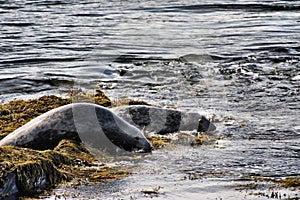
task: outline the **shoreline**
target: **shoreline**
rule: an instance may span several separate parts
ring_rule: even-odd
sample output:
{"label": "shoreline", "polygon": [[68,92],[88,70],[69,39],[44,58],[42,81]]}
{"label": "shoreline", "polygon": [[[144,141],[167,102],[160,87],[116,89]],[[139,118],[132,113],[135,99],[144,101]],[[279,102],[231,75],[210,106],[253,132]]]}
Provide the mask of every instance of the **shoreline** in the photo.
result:
{"label": "shoreline", "polygon": [[[39,151],[25,148],[15,147],[0,147],[1,170],[0,183],[0,197],[5,199],[9,197],[32,198],[37,197],[45,192],[51,195],[51,190],[62,184],[72,184],[72,180],[85,180],[85,183],[98,183],[112,179],[118,179],[131,175],[130,169],[125,166],[119,167],[112,167],[107,165],[106,161],[92,156],[82,144],[72,141],[66,140],[62,140],[56,148],[52,150]],[[69,98],[65,98],[54,96],[44,96],[36,99],[11,101],[5,104],[0,104],[0,127],[0,139],[37,116],[57,107],[74,102],[85,101],[92,101],[97,104],[109,107],[113,105],[138,105],[136,104],[150,105],[146,102],[127,99],[123,99],[118,102],[114,102],[101,91],[97,90],[95,94],[84,93],[81,91],[71,92]],[[271,182],[275,184],[281,185],[286,188],[291,188],[296,190],[300,190],[300,177],[279,179],[264,177],[247,177],[253,181]],[[147,137],[150,141],[155,149],[164,148],[172,143],[171,138],[152,135]],[[201,145],[206,138],[200,135],[195,145]],[[17,190],[8,191],[13,185]],[[242,190],[248,190],[247,186],[239,188]]]}

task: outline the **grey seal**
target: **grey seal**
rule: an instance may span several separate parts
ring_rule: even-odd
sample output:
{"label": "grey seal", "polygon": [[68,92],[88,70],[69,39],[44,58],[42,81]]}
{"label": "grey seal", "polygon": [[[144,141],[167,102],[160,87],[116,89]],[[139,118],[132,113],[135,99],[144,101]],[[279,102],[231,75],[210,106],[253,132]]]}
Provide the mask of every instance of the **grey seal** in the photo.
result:
{"label": "grey seal", "polygon": [[215,125],[209,121],[206,117],[195,112],[186,112],[174,109],[161,108],[157,107],[141,105],[133,105],[129,106],[121,106],[110,109],[116,113],[116,114],[129,123],[142,129],[146,132],[151,132],[159,134],[164,134],[176,132],[181,131],[190,131],[197,130],[197,132],[211,132],[216,129]]}
{"label": "grey seal", "polygon": [[63,139],[69,139],[77,141],[82,141],[87,147],[103,150],[123,150],[131,152],[151,152],[152,146],[140,130],[128,123],[106,108],[95,104],[87,103],[73,103],[57,108],[47,112],[32,120],[23,126],[14,131],[0,141],[0,146],[20,146],[39,150],[52,149]]}

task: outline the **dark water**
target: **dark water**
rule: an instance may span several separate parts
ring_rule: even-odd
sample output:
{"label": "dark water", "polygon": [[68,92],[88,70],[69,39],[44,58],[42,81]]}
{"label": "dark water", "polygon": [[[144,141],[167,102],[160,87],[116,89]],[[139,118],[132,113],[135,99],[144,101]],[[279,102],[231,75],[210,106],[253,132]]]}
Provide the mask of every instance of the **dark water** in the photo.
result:
{"label": "dark water", "polygon": [[[141,161],[141,170],[132,177],[113,184],[112,188],[106,188],[106,192],[99,192],[103,186],[94,186],[90,188],[103,198],[145,198],[139,191],[160,186],[164,187],[157,199],[196,199],[200,197],[207,199],[257,199],[257,196],[248,196],[235,190],[236,186],[244,181],[243,177],[254,175],[265,177],[288,177],[300,175],[300,122],[299,118],[300,100],[300,1],[195,1],[191,0],[181,1],[91,1],[0,1],[0,94],[2,103],[16,98],[23,99],[48,94],[62,94],[73,88],[86,88],[93,89],[100,86],[113,99],[128,97],[143,100],[160,105],[174,105],[186,110],[198,111],[208,116],[214,116],[218,129],[216,135],[224,136],[223,140],[217,141],[217,145],[204,145],[197,148],[183,147],[154,152],[152,156]],[[81,194],[87,194],[92,190],[87,187],[82,189]],[[192,175],[198,177],[194,181],[186,178]],[[293,196],[295,192],[289,191],[281,191]],[[140,179],[148,180],[141,183]]]}

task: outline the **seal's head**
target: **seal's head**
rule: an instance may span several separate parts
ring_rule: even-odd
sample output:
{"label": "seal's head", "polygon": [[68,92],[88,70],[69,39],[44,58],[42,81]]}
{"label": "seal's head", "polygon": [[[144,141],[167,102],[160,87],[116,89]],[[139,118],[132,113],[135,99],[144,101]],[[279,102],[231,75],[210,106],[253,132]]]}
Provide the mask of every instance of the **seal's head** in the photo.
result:
{"label": "seal's head", "polygon": [[93,104],[85,103],[78,103],[74,104],[72,110],[76,129],[82,142],[89,147],[98,149],[106,152],[113,153],[120,153],[120,150],[124,150],[127,152],[151,152],[152,146],[142,132],[138,129],[125,121],[110,110],[101,106]]}
{"label": "seal's head", "polygon": [[[141,131],[137,128],[129,124],[122,119],[120,118],[116,115],[112,115],[113,119],[109,121],[113,123],[111,124],[105,124],[107,125],[102,124],[102,129],[109,140],[114,144],[124,150],[132,152],[140,152],[145,153],[150,152],[152,151],[152,147],[150,143]],[[106,130],[106,125],[110,126],[109,132],[107,128]]]}
{"label": "seal's head", "polygon": [[[118,134],[113,134],[107,135],[111,142],[122,149],[123,149],[130,152],[147,153],[151,152],[152,150],[152,146],[145,136],[139,130],[134,127],[131,127],[130,134],[124,134],[121,132],[116,133]],[[123,129],[122,131],[128,131]]]}

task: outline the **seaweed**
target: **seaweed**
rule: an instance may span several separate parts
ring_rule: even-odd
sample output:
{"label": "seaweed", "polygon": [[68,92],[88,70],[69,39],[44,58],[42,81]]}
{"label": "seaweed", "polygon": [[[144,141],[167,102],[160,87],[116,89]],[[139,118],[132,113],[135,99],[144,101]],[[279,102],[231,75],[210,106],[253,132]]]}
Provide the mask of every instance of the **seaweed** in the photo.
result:
{"label": "seaweed", "polygon": [[[126,176],[130,174],[127,168],[123,169],[119,167],[109,167],[100,160],[89,154],[87,149],[80,143],[69,140],[62,140],[54,150],[39,151],[27,148],[2,146],[0,149],[0,198],[15,195],[19,197],[33,197],[40,194],[45,190],[51,189],[58,184],[63,182],[70,181],[75,178],[79,178],[91,182],[97,182],[108,179],[114,179]],[[17,187],[17,191],[13,190]]]}
{"label": "seaweed", "polygon": [[59,169],[60,164],[66,164],[70,163],[68,156],[57,152],[48,150],[46,151],[39,151],[31,149],[16,147],[0,146],[0,158],[1,174],[0,178],[1,182],[0,187],[0,197],[15,195],[16,191],[18,196],[30,196],[35,194],[42,190],[47,189],[60,182],[68,179],[67,174]]}
{"label": "seaweed", "polygon": [[[266,183],[273,183],[268,186],[270,190],[271,189],[275,188],[275,185],[294,190],[300,190],[300,176],[283,177],[277,178],[270,177],[256,176],[246,176],[245,179],[248,180],[254,181],[254,183],[247,184],[243,185],[239,185],[241,186],[236,189],[238,190],[257,189],[258,184],[259,182]],[[249,187],[250,186],[252,187]]]}
{"label": "seaweed", "polygon": [[1,139],[16,129],[20,127],[28,122],[32,119],[48,111],[61,106],[71,103],[71,98],[63,98],[55,96],[44,96],[38,99],[24,100],[15,100],[5,104],[0,104],[0,139]]}

